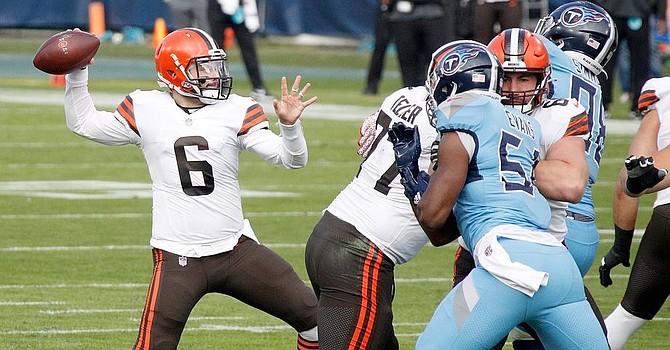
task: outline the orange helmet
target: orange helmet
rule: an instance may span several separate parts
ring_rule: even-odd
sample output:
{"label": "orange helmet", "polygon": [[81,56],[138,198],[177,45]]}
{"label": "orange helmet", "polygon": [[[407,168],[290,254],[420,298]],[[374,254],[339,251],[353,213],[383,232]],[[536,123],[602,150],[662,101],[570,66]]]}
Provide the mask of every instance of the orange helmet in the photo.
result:
{"label": "orange helmet", "polygon": [[496,56],[502,64],[504,73],[525,72],[537,74],[537,84],[533,90],[521,91],[507,91],[503,90],[503,103],[510,104],[521,110],[522,112],[527,113],[541,103],[547,92],[551,70],[549,54],[541,39],[531,32],[520,28],[513,28],[505,30],[492,39],[488,47]]}
{"label": "orange helmet", "polygon": [[154,57],[159,86],[169,88],[184,96],[197,98],[204,103],[211,104],[219,100],[227,100],[232,88],[232,78],[229,74],[227,65],[226,54],[216,43],[210,35],[198,28],[184,28],[173,31],[160,42],[156,48]]}

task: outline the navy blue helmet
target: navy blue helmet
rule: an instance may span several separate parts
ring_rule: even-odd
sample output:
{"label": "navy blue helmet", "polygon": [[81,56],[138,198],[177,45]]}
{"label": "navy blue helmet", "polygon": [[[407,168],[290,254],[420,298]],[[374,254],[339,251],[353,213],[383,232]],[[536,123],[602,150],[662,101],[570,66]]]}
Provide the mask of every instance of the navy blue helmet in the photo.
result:
{"label": "navy blue helmet", "polygon": [[618,45],[618,36],[616,27],[610,15],[601,7],[590,2],[582,1],[577,1],[562,5],[540,20],[535,28],[534,32],[545,37],[554,43],[563,51],[595,74],[600,74],[603,70],[605,65],[613,55]]}
{"label": "navy blue helmet", "polygon": [[501,64],[494,54],[484,44],[469,40],[458,40],[444,45],[434,52],[430,63],[426,85],[436,106],[454,94],[474,90],[500,95],[502,91],[503,72]]}

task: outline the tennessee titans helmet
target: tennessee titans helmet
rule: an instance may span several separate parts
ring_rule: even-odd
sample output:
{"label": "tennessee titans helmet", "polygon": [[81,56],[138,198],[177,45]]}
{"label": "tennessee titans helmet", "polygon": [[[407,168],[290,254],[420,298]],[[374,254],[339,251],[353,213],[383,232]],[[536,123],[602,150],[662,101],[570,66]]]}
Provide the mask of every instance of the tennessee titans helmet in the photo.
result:
{"label": "tennessee titans helmet", "polygon": [[502,89],[503,73],[501,64],[494,54],[484,44],[470,40],[460,40],[451,42],[442,46],[433,53],[429,67],[426,85],[436,106],[451,96],[466,91],[477,91],[490,94],[501,95]]}
{"label": "tennessee titans helmet", "polygon": [[543,36],[553,42],[563,51],[595,74],[599,74],[603,71],[604,67],[613,55],[618,45],[618,36],[616,27],[610,15],[601,7],[590,2],[582,1],[577,1],[562,5],[540,20],[535,28],[534,32]]}

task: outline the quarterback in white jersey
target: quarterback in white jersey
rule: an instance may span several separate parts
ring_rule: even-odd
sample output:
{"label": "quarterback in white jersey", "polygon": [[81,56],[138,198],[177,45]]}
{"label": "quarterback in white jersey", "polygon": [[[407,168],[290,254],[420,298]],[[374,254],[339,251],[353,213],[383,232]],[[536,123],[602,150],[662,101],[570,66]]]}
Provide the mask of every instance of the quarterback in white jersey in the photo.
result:
{"label": "quarterback in white jersey", "polygon": [[422,147],[419,162],[420,169],[427,170],[430,162],[430,148],[437,134],[428,103],[428,90],[423,86],[400,89],[386,98],[377,112],[370,118],[375,120],[375,126],[369,129],[375,134],[370,139],[370,148],[355,177],[340,193],[326,209],[323,216],[312,232],[306,247],[306,267],[313,287],[319,299],[319,341],[322,348],[337,349],[349,348],[364,349],[398,349],[398,343],[393,330],[392,302],[394,295],[394,266],[409,261],[429,241],[421,228],[403,192],[392,146],[388,139],[388,129],[394,123],[404,123],[410,127],[416,126],[420,129]]}
{"label": "quarterback in white jersey", "polygon": [[[655,167],[670,169],[670,77],[649,79],[643,86],[638,103],[638,110],[645,116],[629,148],[630,157],[626,161],[626,165],[622,170],[615,190],[613,210],[615,229],[615,238],[614,243],[602,260],[600,271],[601,284],[606,287],[613,283],[610,274],[611,269],[620,264],[629,268],[631,245],[636,224],[639,202],[638,196],[648,193],[656,193],[652,215],[645,229],[630,274],[624,296],[613,312],[605,320],[608,331],[608,339],[613,350],[623,349],[628,339],[639,329],[655,317],[667,299],[670,292],[670,266],[667,253],[670,248],[670,238],[668,231],[670,220],[670,177],[658,175],[661,171],[667,176],[667,170],[659,170]],[[638,172],[635,180],[630,180],[631,172]],[[644,180],[652,180],[642,186],[638,183]],[[651,156],[646,159],[638,156]]]}
{"label": "quarterback in white jersey", "polygon": [[251,150],[268,162],[288,168],[300,168],[307,164],[307,147],[299,118],[304,108],[316,101],[316,97],[302,101],[311,84],[300,89],[300,75],[296,79],[289,94],[283,77],[281,101],[274,100],[281,137],[272,132],[262,107],[253,99],[231,94],[232,80],[228,73],[225,54],[207,33],[199,29],[185,28],[169,33],[156,48],[155,59],[159,85],[168,87],[169,91],[135,91],[126,96],[113,113],[97,110],[88,91],[88,67],[66,75],[65,111],[67,127],[78,135],[106,145],[134,144],[140,148],[146,160],[152,182],[153,210],[151,244],[154,256],[154,271],[135,349],[175,349],[191,309],[206,294],[212,292],[228,294],[284,320],[299,332],[298,348],[311,349],[316,347],[316,297],[287,262],[259,243],[249,223],[243,216],[238,172],[240,151]]}

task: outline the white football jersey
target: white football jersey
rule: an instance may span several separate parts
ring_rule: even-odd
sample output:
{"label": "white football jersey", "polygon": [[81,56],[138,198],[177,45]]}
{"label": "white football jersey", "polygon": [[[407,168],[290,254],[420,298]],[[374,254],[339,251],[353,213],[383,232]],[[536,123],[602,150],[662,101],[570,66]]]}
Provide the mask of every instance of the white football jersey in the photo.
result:
{"label": "white football jersey", "polygon": [[[589,137],[588,118],[585,108],[574,99],[551,99],[545,101],[531,112],[531,116],[538,120],[541,126],[543,137],[541,141],[541,159],[545,158],[548,151],[552,145],[564,137],[576,136],[585,140]],[[552,200],[548,200],[551,210],[551,219],[548,231],[560,241],[562,241],[567,233],[567,228],[565,223],[566,213],[568,202]]]}
{"label": "white football jersey", "polygon": [[238,173],[240,152],[245,149],[253,151],[269,162],[291,168],[303,167],[307,160],[307,149],[299,120],[294,126],[280,126],[283,138],[271,132],[263,108],[252,99],[230,94],[229,99],[188,112],[176,104],[168,91],[133,91],[121,102],[114,113],[96,110],[86,88],[87,74],[85,70],[67,76],[68,82],[65,98],[67,125],[73,132],[100,143],[111,145],[136,144],[143,152],[152,181],[153,201],[153,221],[151,245],[178,255],[197,257],[212,255],[231,250],[242,234],[257,240],[247,220],[243,217]]}
{"label": "white football jersey", "polygon": [[[645,114],[648,110],[656,109],[660,122],[660,126],[657,138],[657,143],[658,151],[670,145],[670,77],[664,77],[662,78],[654,78],[647,81],[642,88],[640,96],[638,100],[638,109]],[[654,203],[654,207],[665,204],[670,203],[670,188],[666,188],[656,193],[656,199]]]}
{"label": "white football jersey", "polygon": [[352,181],[334,200],[327,209],[330,213],[352,225],[375,244],[396,264],[407,262],[427,243],[428,239],[420,226],[404,193],[404,188],[400,182],[400,177],[396,166],[393,145],[388,139],[388,130],[395,122],[402,122],[409,126],[418,125],[422,150],[419,162],[419,169],[427,170],[430,165],[430,148],[438,135],[427,106],[428,91],[422,87],[400,89],[386,98],[378,111],[375,139],[368,157],[362,162],[358,173]]}

